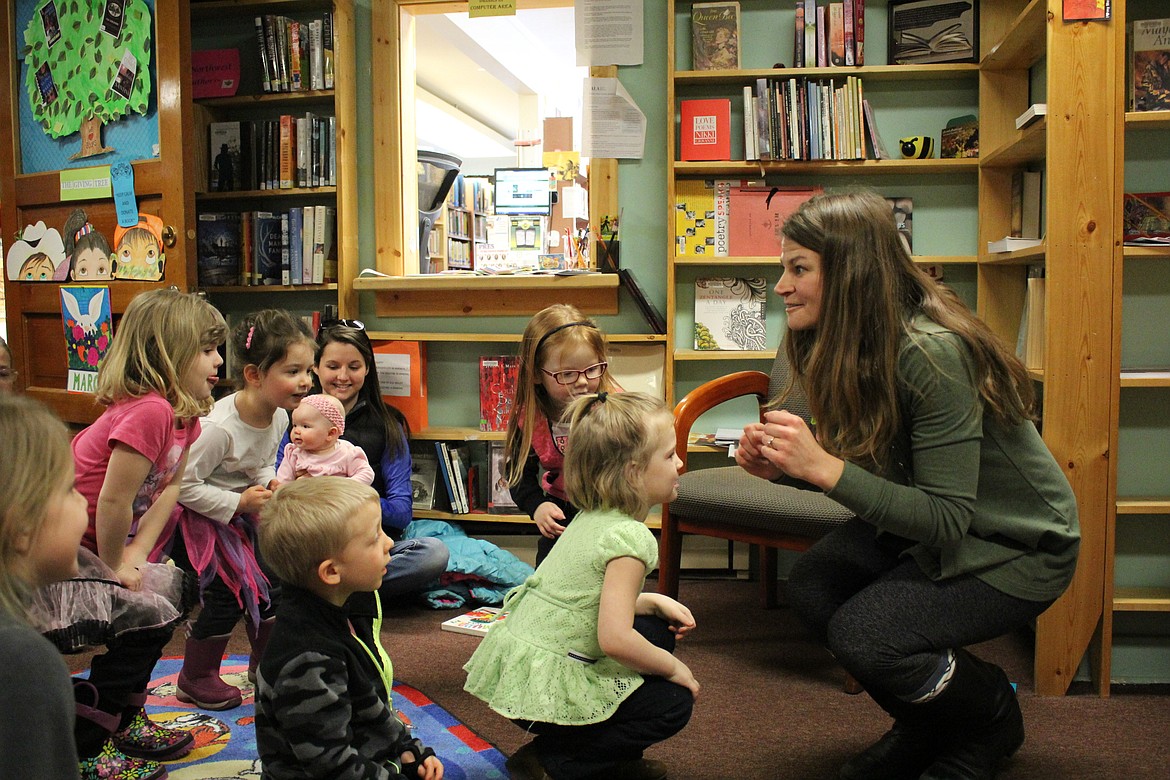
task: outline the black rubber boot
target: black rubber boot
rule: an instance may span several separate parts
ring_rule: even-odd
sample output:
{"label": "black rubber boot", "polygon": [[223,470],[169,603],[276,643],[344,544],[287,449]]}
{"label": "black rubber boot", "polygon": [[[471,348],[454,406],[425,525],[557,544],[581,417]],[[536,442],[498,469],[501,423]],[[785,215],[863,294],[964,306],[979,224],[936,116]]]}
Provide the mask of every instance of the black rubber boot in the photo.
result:
{"label": "black rubber boot", "polygon": [[875,743],[849,760],[839,771],[838,780],[916,780],[936,758],[943,746],[944,735],[933,719],[924,717],[918,706],[903,701],[887,693],[866,688],[872,699],[895,719],[892,728]]}
{"label": "black rubber boot", "polygon": [[955,673],[943,693],[922,707],[932,712],[933,716],[951,724],[950,736],[937,758],[921,775],[921,780],[990,780],[995,777],[999,764],[1018,750],[1025,738],[1023,721],[1016,694],[1002,669],[992,664],[980,660],[964,650],[957,650]]}

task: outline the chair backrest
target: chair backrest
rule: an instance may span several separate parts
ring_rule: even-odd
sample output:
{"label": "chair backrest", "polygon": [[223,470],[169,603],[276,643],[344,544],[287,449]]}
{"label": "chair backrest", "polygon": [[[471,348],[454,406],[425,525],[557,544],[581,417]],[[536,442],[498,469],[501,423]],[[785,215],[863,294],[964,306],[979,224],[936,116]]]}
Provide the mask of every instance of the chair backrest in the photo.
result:
{"label": "chair backrest", "polygon": [[[769,390],[769,400],[776,397],[787,385],[791,371],[791,367],[782,341],[777,350],[776,356],[770,373]],[[803,418],[807,424],[811,421],[812,415],[807,397],[803,389],[798,384],[783,404],[783,408],[791,413]]]}

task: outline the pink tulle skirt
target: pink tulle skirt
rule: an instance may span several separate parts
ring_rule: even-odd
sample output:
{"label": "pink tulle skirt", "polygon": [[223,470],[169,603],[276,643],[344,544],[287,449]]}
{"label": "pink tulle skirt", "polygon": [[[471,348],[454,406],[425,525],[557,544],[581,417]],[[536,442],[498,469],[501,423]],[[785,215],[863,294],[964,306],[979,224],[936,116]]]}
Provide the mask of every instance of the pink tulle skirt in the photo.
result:
{"label": "pink tulle skirt", "polygon": [[174,565],[149,563],[138,567],[142,578],[142,590],[132,591],[121,585],[115,574],[96,554],[83,547],[79,551],[79,577],[40,587],[34,593],[28,613],[32,624],[64,653],[78,652],[91,647],[105,645],[129,632],[157,629],[172,628],[184,619],[197,598],[197,589],[193,578]]}

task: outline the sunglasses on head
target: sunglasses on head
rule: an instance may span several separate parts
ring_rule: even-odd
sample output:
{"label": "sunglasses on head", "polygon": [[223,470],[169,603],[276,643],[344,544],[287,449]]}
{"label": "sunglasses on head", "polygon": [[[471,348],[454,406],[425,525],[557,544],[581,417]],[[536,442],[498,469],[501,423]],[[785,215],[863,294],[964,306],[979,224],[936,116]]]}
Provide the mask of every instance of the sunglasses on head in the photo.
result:
{"label": "sunglasses on head", "polygon": [[338,318],[340,319],[323,320],[319,326],[317,332],[317,337],[318,341],[327,330],[335,328],[348,328],[357,331],[360,335],[360,339],[370,346],[370,341],[366,331],[366,326],[362,321],[355,319],[350,319]]}

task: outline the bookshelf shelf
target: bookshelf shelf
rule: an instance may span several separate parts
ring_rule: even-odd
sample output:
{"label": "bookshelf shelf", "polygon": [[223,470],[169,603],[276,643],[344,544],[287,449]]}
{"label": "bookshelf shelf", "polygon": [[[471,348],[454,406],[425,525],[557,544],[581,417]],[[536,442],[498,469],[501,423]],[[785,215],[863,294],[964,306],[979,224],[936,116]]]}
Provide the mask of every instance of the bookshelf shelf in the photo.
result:
{"label": "bookshelf shelf", "polygon": [[1125,112],[1125,122],[1128,127],[1136,129],[1153,129],[1170,127],[1170,110],[1161,110],[1163,111]]}
{"label": "bookshelf shelf", "polygon": [[229,191],[223,192],[196,192],[196,200],[202,202],[242,200],[248,199],[291,198],[298,199],[313,196],[335,196],[337,192],[336,186],[323,186],[319,187]]}
{"label": "bookshelf shelf", "polygon": [[1120,386],[1124,388],[1131,387],[1170,387],[1170,368],[1159,370],[1131,371],[1121,371]]}
{"label": "bookshelf shelf", "polygon": [[1152,587],[1118,587],[1114,589],[1113,606],[1114,611],[1143,612],[1170,612],[1170,588]]}
{"label": "bookshelf shelf", "polygon": [[678,361],[715,361],[738,360],[771,360],[775,358],[775,350],[711,350],[677,349],[674,352],[674,359]]}
{"label": "bookshelf shelf", "polygon": [[376,314],[387,317],[418,316],[459,316],[464,317],[533,314],[546,306],[553,293],[563,302],[574,304],[586,314],[617,314],[619,277],[615,274],[594,273],[570,276],[532,275],[506,275],[478,276],[465,274],[400,276],[360,276],[353,280],[354,290],[375,292]]}
{"label": "bookshelf shelf", "polygon": [[464,427],[447,427],[437,426],[426,428],[420,431],[411,431],[411,438],[415,440],[438,441],[504,441],[506,432],[501,431],[481,431],[476,428]]}
{"label": "bookshelf shelf", "polygon": [[1126,259],[1170,259],[1170,246],[1124,246],[1123,250],[1123,254]]}
{"label": "bookshelf shelf", "polygon": [[976,158],[948,158],[944,159],[852,160],[790,160],[766,162],[750,161],[675,161],[672,168],[676,176],[699,176],[706,177],[725,176],[748,178],[772,174],[864,175],[907,174],[923,174],[976,173],[980,161]]}
{"label": "bookshelf shelf", "polygon": [[982,58],[979,66],[982,71],[1000,71],[1025,70],[1045,57],[1045,47],[1036,45],[1036,41],[1043,41],[1047,19],[1047,0],[1032,0],[1007,27],[1000,41],[989,49]]}
{"label": "bookshelf shelf", "polygon": [[1170,496],[1144,496],[1140,497],[1119,498],[1117,502],[1117,515],[1140,515],[1151,514],[1160,515],[1165,514],[1170,515]]}
{"label": "bookshelf shelf", "polygon": [[1030,162],[1039,162],[1045,159],[1046,144],[1047,118],[1037,121],[1016,133],[1012,139],[998,148],[989,152],[979,160],[981,168],[1014,168]]}
{"label": "bookshelf shelf", "polygon": [[1004,266],[1017,265],[1027,265],[1044,262],[1046,254],[1045,244],[1013,251],[989,254],[981,254],[978,262],[982,265],[1000,265]]}
{"label": "bookshelf shelf", "polygon": [[191,0],[190,6],[192,18],[202,20],[219,19],[230,16],[252,16],[265,9],[268,13],[286,14],[326,10],[332,7],[332,0]]}
{"label": "bookshelf shelf", "polygon": [[312,104],[326,104],[332,106],[335,98],[335,90],[307,90],[290,92],[237,95],[229,97],[196,99],[195,103],[208,108],[237,108],[258,107],[271,108]]}
{"label": "bookshelf shelf", "polygon": [[[673,262],[677,265],[685,265],[703,267],[736,266],[778,266],[780,258],[770,256],[760,257],[699,256],[677,255]],[[914,255],[914,262],[924,265],[947,264],[969,264],[977,262],[977,257],[972,255],[938,256]]]}
{"label": "bookshelf shelf", "polygon": [[283,285],[233,285],[200,287],[200,289],[214,295],[220,294],[247,293],[267,294],[274,293],[293,293],[313,291],[336,291],[339,286],[335,283],[323,284]]}
{"label": "bookshelf shelf", "polygon": [[674,84],[682,86],[719,85],[754,85],[757,78],[803,78],[830,79],[857,76],[869,81],[918,81],[923,80],[938,81],[950,78],[975,80],[978,76],[979,66],[973,63],[959,64],[909,65],[879,65],[855,67],[843,67],[722,70],[698,71],[677,71],[674,75]]}

